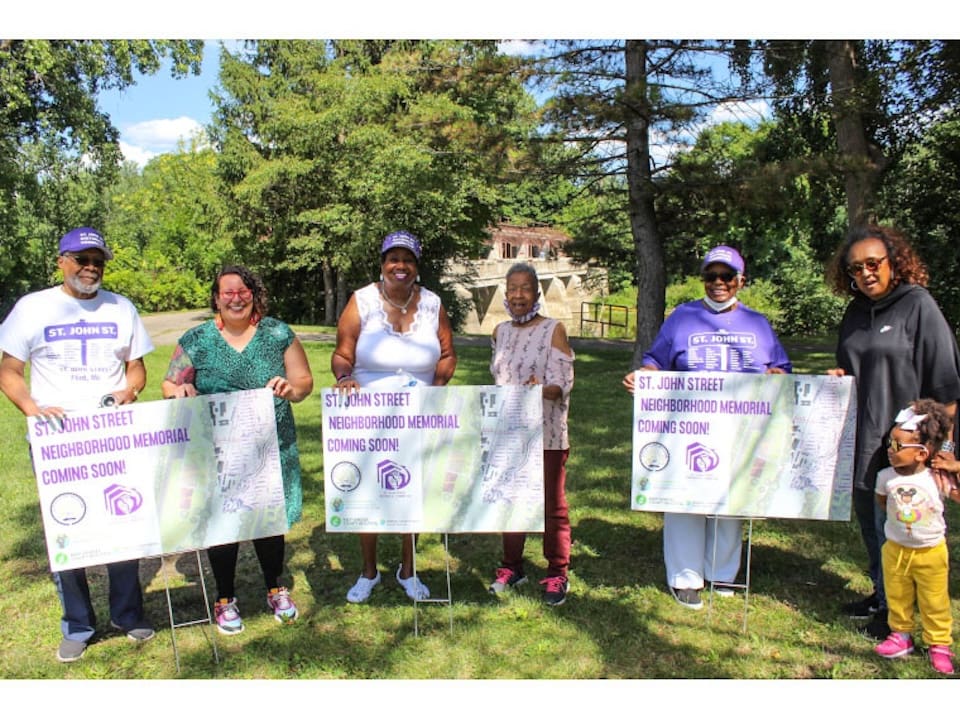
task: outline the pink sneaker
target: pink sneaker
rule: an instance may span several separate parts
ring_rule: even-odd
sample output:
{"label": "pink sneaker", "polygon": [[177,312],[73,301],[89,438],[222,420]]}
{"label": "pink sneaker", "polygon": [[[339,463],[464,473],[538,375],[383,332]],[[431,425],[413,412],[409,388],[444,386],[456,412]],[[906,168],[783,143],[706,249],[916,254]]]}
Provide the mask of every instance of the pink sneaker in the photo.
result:
{"label": "pink sneaker", "polygon": [[913,652],[914,648],[912,637],[896,632],[891,632],[886,639],[875,647],[875,652],[883,657],[890,658],[896,658],[904,656]]}
{"label": "pink sneaker", "polygon": [[267,604],[273,610],[276,621],[282,623],[289,623],[295,621],[298,616],[298,609],[290,597],[287,588],[283,587],[269,589],[267,597]]}
{"label": "pink sneaker", "polygon": [[954,668],[951,659],[953,655],[948,646],[942,645],[931,645],[928,650],[930,661],[932,666],[937,672],[949,675],[954,674]]}

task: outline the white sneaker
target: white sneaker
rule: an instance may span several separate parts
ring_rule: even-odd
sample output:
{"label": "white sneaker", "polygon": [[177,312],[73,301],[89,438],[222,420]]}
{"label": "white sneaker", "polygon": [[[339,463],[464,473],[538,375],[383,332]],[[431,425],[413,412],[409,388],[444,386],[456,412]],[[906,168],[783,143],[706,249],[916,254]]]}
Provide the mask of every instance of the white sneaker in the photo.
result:
{"label": "white sneaker", "polygon": [[430,598],[429,589],[422,583],[416,575],[413,575],[409,578],[403,580],[400,576],[402,565],[397,569],[396,578],[398,582],[404,589],[407,595],[412,599],[420,601]]}
{"label": "white sneaker", "polygon": [[374,578],[367,578],[361,575],[353,586],[346,595],[348,602],[359,603],[365,602],[369,598],[373,588],[381,582],[381,575],[379,570]]}
{"label": "white sneaker", "polygon": [[735,589],[729,585],[725,584],[720,584],[710,583],[709,586],[711,591],[716,595],[720,597],[733,597],[735,594]]}

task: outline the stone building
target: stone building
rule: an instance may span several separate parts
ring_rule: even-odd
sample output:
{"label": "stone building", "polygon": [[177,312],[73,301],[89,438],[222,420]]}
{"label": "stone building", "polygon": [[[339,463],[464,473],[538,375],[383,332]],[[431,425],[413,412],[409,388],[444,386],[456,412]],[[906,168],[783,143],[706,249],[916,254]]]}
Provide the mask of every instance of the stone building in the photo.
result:
{"label": "stone building", "polygon": [[572,261],[564,251],[564,246],[572,240],[563,233],[551,228],[501,225],[492,229],[485,256],[466,264],[452,264],[446,269],[445,281],[453,285],[460,297],[471,301],[472,307],[463,328],[465,333],[489,335],[498,323],[509,318],[503,304],[505,297],[505,273],[516,262],[527,262],[537,270],[541,293],[542,314],[562,320],[572,336],[580,334],[581,303],[607,293],[607,271]]}

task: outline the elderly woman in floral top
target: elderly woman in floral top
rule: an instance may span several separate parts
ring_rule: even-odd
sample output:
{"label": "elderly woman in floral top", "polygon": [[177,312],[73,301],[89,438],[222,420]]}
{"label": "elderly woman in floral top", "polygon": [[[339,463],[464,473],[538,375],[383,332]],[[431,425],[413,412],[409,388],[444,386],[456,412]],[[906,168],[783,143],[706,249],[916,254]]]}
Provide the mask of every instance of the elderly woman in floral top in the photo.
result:
{"label": "elderly woman in floral top", "polygon": [[[545,507],[543,552],[548,565],[547,576],[542,582],[546,604],[562,605],[567,595],[571,533],[565,490],[565,467],[569,452],[567,421],[570,395],[574,379],[574,357],[563,323],[540,315],[540,291],[536,270],[529,264],[517,263],[506,274],[506,297],[504,304],[511,320],[500,323],[493,331],[491,373],[496,385],[541,385],[543,400],[544,495]],[[504,533],[503,538],[503,557],[495,579],[489,587],[490,592],[497,595],[526,582],[523,559],[525,533]]]}

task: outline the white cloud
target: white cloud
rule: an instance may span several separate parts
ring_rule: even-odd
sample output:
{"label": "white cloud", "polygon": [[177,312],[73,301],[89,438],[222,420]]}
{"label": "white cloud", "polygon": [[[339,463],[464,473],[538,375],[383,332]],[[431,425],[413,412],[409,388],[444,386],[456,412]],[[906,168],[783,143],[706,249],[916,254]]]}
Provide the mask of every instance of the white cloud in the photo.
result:
{"label": "white cloud", "polygon": [[173,119],[157,119],[136,123],[122,128],[122,133],[125,139],[133,145],[139,146],[150,152],[157,153],[169,152],[176,150],[178,142],[188,143],[195,136],[204,132],[203,126],[193,118],[183,116]]}
{"label": "white cloud", "polygon": [[141,168],[150,160],[158,155],[176,151],[180,142],[188,148],[192,139],[197,138],[198,146],[202,147],[206,144],[204,127],[193,118],[183,116],[173,119],[156,119],[127,125],[121,129],[123,140],[120,141],[120,148],[125,160],[134,162]]}
{"label": "white cloud", "polygon": [[726,122],[741,122],[751,124],[772,117],[772,112],[770,106],[765,100],[753,100],[751,101],[740,101],[723,103],[719,105],[712,111],[707,124]]}
{"label": "white cloud", "polygon": [[138,167],[143,168],[147,162],[158,154],[141,147],[131,145],[121,140],[119,146],[125,161],[134,162]]}
{"label": "white cloud", "polygon": [[527,40],[506,40],[498,42],[498,48],[500,52],[506,55],[519,57],[532,55],[536,54],[542,50],[544,43],[542,42]]}

